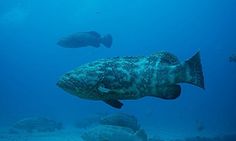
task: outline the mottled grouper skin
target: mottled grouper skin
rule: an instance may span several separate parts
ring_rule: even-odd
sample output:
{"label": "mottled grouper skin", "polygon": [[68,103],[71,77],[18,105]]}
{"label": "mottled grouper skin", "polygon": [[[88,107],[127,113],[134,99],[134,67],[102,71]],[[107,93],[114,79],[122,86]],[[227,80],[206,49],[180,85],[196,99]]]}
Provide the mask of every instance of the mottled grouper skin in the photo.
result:
{"label": "mottled grouper skin", "polygon": [[[59,81],[58,81],[57,85],[62,88],[66,91],[81,98],[97,100],[118,99],[116,100],[131,99],[137,99],[146,96],[153,96],[162,98],[167,99],[173,99],[179,96],[180,92],[172,94],[165,91],[171,91],[171,89],[178,90],[180,91],[180,86],[174,84],[182,81],[181,78],[182,72],[181,65],[175,56],[172,55],[165,52],[159,52],[159,53],[146,57],[141,56],[137,57],[118,57],[107,59],[103,59],[86,64],[79,67],[63,75]],[[99,88],[105,88],[105,92]]]}

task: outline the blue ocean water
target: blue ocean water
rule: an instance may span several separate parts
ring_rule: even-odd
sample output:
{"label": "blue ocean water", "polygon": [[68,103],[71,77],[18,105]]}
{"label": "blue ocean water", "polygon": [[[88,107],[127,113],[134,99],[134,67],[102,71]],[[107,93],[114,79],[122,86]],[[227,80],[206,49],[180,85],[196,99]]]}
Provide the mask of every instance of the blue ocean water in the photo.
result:
{"label": "blue ocean water", "polygon": [[[163,134],[188,136],[193,133],[211,135],[227,134],[236,132],[236,74],[236,62],[229,62],[229,56],[236,53],[236,0],[195,0],[191,1],[183,0],[132,0],[128,1],[92,0],[53,0],[43,1],[21,0],[1,0],[0,5],[0,110],[0,125],[6,126],[21,118],[33,116],[43,116],[68,123],[72,123],[80,118],[99,113],[125,112],[137,116],[142,126],[148,130],[152,130],[159,135]],[[200,50],[205,80],[206,90],[187,84],[181,84],[182,90],[181,96],[175,100],[168,101],[156,98],[147,97],[137,100],[124,101],[123,109],[118,110],[111,107],[102,102],[80,99],[65,92],[55,85],[62,74],[78,66],[98,59],[119,56],[149,55],[159,51],[167,51],[173,53],[182,61],[187,59]],[[113,37],[113,43],[111,48],[96,48],[90,47],[73,49],[60,47],[56,43],[61,37],[79,31],[96,31],[103,34],[110,33]],[[204,130],[200,132],[197,131],[198,122],[204,123]]]}

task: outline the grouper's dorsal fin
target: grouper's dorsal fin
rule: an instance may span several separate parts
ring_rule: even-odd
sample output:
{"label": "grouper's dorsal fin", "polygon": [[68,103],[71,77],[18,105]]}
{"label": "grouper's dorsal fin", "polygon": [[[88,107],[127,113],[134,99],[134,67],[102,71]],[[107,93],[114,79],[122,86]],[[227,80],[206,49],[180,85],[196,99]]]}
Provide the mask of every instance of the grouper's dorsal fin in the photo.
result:
{"label": "grouper's dorsal fin", "polygon": [[122,104],[119,100],[109,99],[107,100],[103,100],[105,103],[115,108],[119,109],[123,106],[123,102]]}
{"label": "grouper's dorsal fin", "polygon": [[154,56],[158,58],[159,58],[161,64],[165,64],[174,65],[181,63],[180,62],[176,56],[168,52],[163,51],[161,52],[156,53],[150,56],[154,57],[152,56]]}

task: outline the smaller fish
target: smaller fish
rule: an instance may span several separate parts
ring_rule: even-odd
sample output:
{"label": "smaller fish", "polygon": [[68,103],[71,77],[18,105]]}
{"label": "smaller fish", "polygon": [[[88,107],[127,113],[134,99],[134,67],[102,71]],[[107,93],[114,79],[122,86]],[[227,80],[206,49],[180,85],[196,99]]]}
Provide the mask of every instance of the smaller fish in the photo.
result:
{"label": "smaller fish", "polygon": [[142,129],[140,129],[137,131],[133,131],[132,129],[118,126],[108,125],[99,125],[97,126],[85,131],[86,132],[82,133],[81,138],[85,141],[148,141],[146,132]]}
{"label": "smaller fish", "polygon": [[229,58],[229,62],[236,62],[236,54],[232,54]]}
{"label": "smaller fish", "polygon": [[28,117],[30,118],[25,118],[16,122],[10,130],[10,133],[29,132],[27,133],[40,132],[52,132],[57,130],[61,130],[63,127],[62,123],[54,121],[54,120],[49,119],[41,117]]}
{"label": "smaller fish", "polygon": [[100,48],[100,44],[104,45],[105,47],[110,48],[112,44],[112,36],[110,34],[104,35],[106,36],[101,36],[100,34],[95,31],[91,31],[87,32],[78,32],[70,35],[61,39],[57,42],[58,45],[67,48],[77,48],[90,46],[98,48],[99,46]]}
{"label": "smaller fish", "polygon": [[138,131],[140,128],[140,124],[139,126],[138,121],[136,117],[134,116],[122,113],[113,113],[115,114],[110,114],[105,116],[100,119],[100,124],[105,125],[111,125],[123,127],[129,128],[135,131]]}

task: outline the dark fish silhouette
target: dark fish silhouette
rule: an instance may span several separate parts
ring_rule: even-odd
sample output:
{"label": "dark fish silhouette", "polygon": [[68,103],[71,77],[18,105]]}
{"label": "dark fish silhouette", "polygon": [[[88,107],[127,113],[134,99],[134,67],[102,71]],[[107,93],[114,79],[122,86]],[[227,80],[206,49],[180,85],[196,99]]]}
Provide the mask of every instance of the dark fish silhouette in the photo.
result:
{"label": "dark fish silhouette", "polygon": [[30,118],[25,118],[16,122],[14,125],[10,130],[11,133],[26,132],[32,133],[33,132],[52,132],[57,130],[61,130],[63,127],[62,123],[51,120],[46,118],[38,117],[28,117]]}
{"label": "dark fish silhouette", "polygon": [[135,131],[129,128],[119,126],[109,125],[99,125],[85,131],[85,132],[81,134],[81,138],[85,141],[148,141],[147,135],[145,131],[142,129],[137,130],[139,131]]}
{"label": "dark fish silhouette", "polygon": [[100,124],[105,125],[110,125],[124,127],[129,128],[135,131],[138,131],[140,128],[140,124],[139,126],[138,121],[136,117],[134,116],[122,113],[113,113],[115,114],[110,114],[100,118]]}
{"label": "dark fish silhouette", "polygon": [[116,108],[121,108],[123,104],[118,100],[137,99],[147,96],[151,96],[160,98],[165,99],[174,99],[178,97],[181,92],[181,88],[179,83],[188,83],[199,87],[204,89],[204,80],[200,58],[200,53],[195,54],[192,58],[182,63],[173,55],[167,52],[160,52],[155,54],[145,57],[144,56],[118,57],[107,59],[103,59],[86,64],[79,67],[63,75],[57,83],[57,85],[66,91],[72,94],[81,98],[89,99],[94,100],[101,100],[112,106]]}
{"label": "dark fish silhouette", "polygon": [[105,47],[110,48],[112,44],[112,36],[109,34],[106,35],[102,37],[100,34],[94,31],[89,31],[91,32],[81,32],[75,33],[59,40],[57,43],[60,46],[68,48],[77,48],[91,46],[96,47],[100,47],[100,44],[103,44]]}
{"label": "dark fish silhouette", "polygon": [[232,54],[229,58],[229,62],[236,62],[236,54]]}

